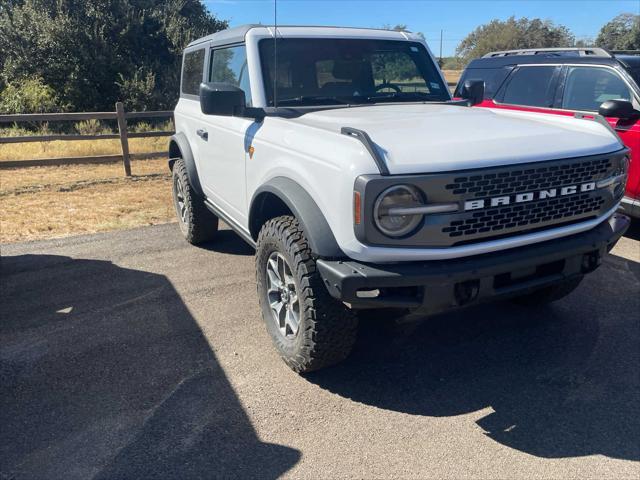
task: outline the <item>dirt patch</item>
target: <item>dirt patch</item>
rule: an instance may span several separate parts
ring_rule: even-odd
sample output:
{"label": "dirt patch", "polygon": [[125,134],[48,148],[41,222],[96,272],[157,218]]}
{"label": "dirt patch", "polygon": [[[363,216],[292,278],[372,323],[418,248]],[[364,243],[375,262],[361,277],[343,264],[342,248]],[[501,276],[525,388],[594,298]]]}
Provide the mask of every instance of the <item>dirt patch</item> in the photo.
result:
{"label": "dirt patch", "polygon": [[48,167],[37,167],[0,171],[0,241],[4,243],[58,237],[170,222],[175,218],[171,197],[171,179],[165,159],[135,161],[131,164],[134,176],[125,179],[120,164],[96,165],[79,165]]}
{"label": "dirt patch", "polygon": [[[121,179],[125,175],[122,163],[82,165],[74,165],[43,167],[36,167],[0,170],[0,192],[11,192],[26,187],[61,186],[76,182],[104,179]],[[148,160],[135,160],[131,162],[133,176],[154,174],[158,173],[165,174],[169,172],[166,157]]]}

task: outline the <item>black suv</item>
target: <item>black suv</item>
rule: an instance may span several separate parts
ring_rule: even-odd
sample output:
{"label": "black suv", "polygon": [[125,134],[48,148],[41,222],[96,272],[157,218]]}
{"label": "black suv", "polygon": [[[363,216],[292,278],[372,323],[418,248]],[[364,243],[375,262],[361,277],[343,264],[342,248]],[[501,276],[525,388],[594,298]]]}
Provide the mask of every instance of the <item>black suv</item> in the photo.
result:
{"label": "black suv", "polygon": [[[461,77],[455,92],[455,96],[460,96],[462,86],[467,79],[481,79],[485,81],[485,100],[494,100],[499,104],[517,105],[544,108],[557,108],[578,111],[597,111],[603,100],[621,96],[629,100],[625,85],[640,97],[640,51],[614,51],[610,52],[600,48],[544,48],[537,49],[513,50],[489,53],[482,57],[471,61]],[[621,82],[608,81],[611,91],[604,92],[597,89],[604,84],[600,76],[604,71],[595,68],[607,67]],[[579,73],[575,75],[577,90],[569,91],[567,80],[579,66]],[[540,68],[522,68],[535,66]]]}

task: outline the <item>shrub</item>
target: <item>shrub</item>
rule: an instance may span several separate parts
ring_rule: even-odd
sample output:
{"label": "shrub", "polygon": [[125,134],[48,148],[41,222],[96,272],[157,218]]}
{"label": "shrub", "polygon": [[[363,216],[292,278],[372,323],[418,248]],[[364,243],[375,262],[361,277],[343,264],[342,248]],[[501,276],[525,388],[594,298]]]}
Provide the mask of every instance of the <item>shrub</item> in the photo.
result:
{"label": "shrub", "polygon": [[48,122],[39,122],[37,124],[29,122],[25,124],[14,123],[10,126],[0,128],[0,137],[7,137],[30,136],[38,135],[43,136],[50,135],[54,133],[51,129]]}
{"label": "shrub", "polygon": [[33,131],[26,128],[19,127],[17,124],[13,124],[13,126],[9,127],[4,127],[0,128],[0,137],[10,137],[27,136],[34,135]]}
{"label": "shrub", "polygon": [[153,131],[154,129],[150,123],[142,121],[134,125],[129,129],[132,131],[138,133]]}
{"label": "shrub", "polygon": [[127,111],[144,111],[154,97],[155,85],[155,74],[143,68],[140,68],[134,72],[133,76],[126,78],[121,74],[119,74],[119,81],[116,81],[116,84],[119,88],[121,97]]}
{"label": "shrub", "polygon": [[102,125],[100,121],[96,119],[90,119],[75,123],[74,127],[77,132],[82,135],[95,135],[105,133],[112,133],[111,130]]}
{"label": "shrub", "polygon": [[60,111],[61,109],[56,95],[53,89],[47,85],[39,78],[32,78],[8,83],[0,93],[0,113],[9,114],[46,113]]}
{"label": "shrub", "polygon": [[174,129],[172,120],[167,120],[165,121],[157,121],[150,123],[146,121],[142,121],[132,125],[129,125],[129,131],[138,133],[156,131],[173,131]]}

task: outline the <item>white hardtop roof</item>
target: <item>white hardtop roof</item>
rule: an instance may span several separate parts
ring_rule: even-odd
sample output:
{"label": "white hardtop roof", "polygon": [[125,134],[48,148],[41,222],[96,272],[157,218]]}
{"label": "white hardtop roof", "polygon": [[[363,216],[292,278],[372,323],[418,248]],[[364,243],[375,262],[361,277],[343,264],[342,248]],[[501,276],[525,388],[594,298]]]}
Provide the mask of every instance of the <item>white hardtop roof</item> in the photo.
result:
{"label": "white hardtop roof", "polygon": [[[313,37],[321,36],[340,37],[364,37],[396,39],[401,40],[422,40],[416,35],[407,31],[398,31],[382,29],[347,27],[323,26],[313,26],[277,25],[278,37],[302,37],[306,36]],[[248,32],[255,29],[263,30],[266,35],[273,36],[274,29],[274,25],[250,24],[240,26],[220,31],[216,33],[198,39],[190,43],[187,48],[206,42],[211,42],[212,46],[225,45],[244,42]]]}

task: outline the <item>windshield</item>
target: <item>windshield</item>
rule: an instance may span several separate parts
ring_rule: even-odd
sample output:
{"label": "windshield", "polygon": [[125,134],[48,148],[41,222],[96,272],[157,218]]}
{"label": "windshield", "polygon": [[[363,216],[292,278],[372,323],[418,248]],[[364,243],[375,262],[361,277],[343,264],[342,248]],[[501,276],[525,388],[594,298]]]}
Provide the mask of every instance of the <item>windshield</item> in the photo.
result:
{"label": "windshield", "polygon": [[[416,42],[360,39],[307,39],[294,38],[277,40],[277,106],[304,106],[429,101],[446,101],[451,99],[435,65],[423,45]],[[274,39],[265,39],[259,44],[267,104],[274,107],[274,80],[276,73],[274,66]]]}

